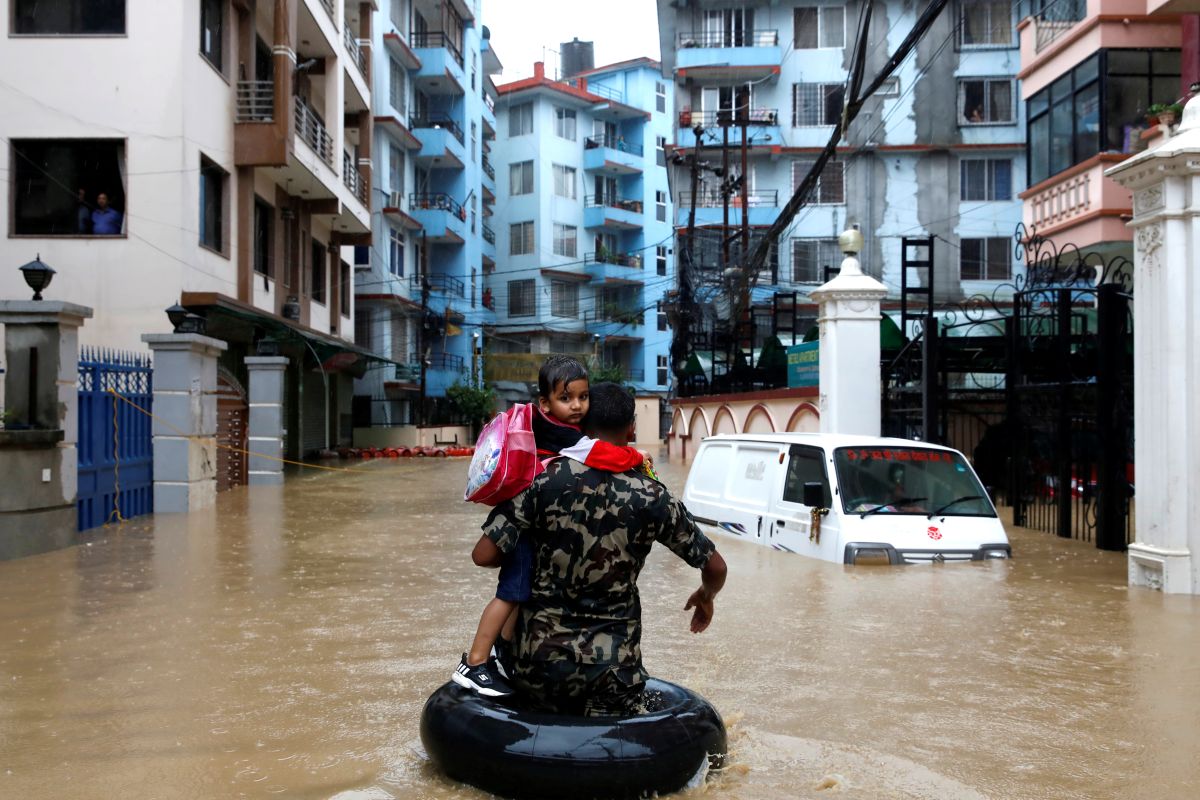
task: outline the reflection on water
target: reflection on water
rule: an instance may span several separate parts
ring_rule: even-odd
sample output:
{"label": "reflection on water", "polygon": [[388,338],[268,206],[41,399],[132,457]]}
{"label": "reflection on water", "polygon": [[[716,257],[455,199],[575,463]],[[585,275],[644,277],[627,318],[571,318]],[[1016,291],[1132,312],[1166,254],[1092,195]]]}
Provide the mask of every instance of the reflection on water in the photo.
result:
{"label": "reflection on water", "polygon": [[[213,512],[141,520],[89,534],[79,547],[0,565],[0,798],[102,797],[479,798],[481,794],[441,779],[422,756],[416,725],[426,696],[448,677],[493,587],[494,574],[472,567],[469,554],[485,509],[460,502],[465,460],[371,462],[365,475],[323,474],[291,478],[286,487],[227,492]],[[1200,796],[1200,601],[1126,589],[1124,557],[1044,534],[1012,530],[1015,561],[926,567],[850,569],[721,538],[731,575],[710,631],[693,637],[683,605],[698,576],[668,553],[656,551],[642,576],[645,658],[650,672],[702,692],[725,715],[730,727],[731,765],[691,796],[709,798],[1189,798]],[[663,464],[664,478],[676,489],[683,483],[679,467]]]}

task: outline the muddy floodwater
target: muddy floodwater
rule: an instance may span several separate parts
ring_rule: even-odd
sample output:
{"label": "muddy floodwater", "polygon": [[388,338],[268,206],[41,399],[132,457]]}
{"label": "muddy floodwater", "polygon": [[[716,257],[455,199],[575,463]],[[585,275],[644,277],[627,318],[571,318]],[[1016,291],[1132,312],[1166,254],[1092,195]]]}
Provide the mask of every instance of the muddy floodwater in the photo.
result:
{"label": "muddy floodwater", "polygon": [[[356,473],[306,472],[280,487],[223,493],[212,512],[144,519],[87,534],[81,547],[0,564],[0,798],[483,798],[484,794],[442,779],[425,761],[417,731],[425,697],[448,678],[494,586],[494,573],[473,567],[468,556],[485,510],[460,501],[466,462],[461,459],[367,463]],[[699,576],[664,549],[655,550],[642,576],[645,662],[651,674],[692,687],[710,699],[728,722],[732,752],[728,769],[688,797],[770,800],[781,798],[1200,798],[1200,601],[1126,588],[1125,557],[1031,531],[1011,530],[1015,561],[897,568],[845,568],[724,538],[717,540],[731,570],[710,631],[692,636],[683,607]],[[681,490],[683,469],[663,464],[667,484]]]}

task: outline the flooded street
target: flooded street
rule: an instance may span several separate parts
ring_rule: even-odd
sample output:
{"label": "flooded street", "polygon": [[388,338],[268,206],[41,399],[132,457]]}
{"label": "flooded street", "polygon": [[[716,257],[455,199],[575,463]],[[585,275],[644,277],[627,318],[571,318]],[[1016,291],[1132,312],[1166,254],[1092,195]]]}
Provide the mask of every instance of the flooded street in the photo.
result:
{"label": "flooded street", "polygon": [[[448,678],[494,588],[495,573],[475,568],[468,557],[486,509],[461,502],[466,459],[366,463],[359,474],[307,472],[278,489],[242,489],[221,495],[213,512],[136,520],[117,529],[91,531],[81,547],[0,564],[0,798],[483,798],[479,792],[443,780],[424,762],[418,735],[418,717],[427,695]],[[1125,557],[1039,533],[1013,529],[1014,561],[901,568],[845,568],[723,538],[717,542],[731,569],[710,631],[693,637],[683,605],[699,576],[663,549],[656,549],[642,577],[644,659],[651,674],[693,687],[715,704],[730,728],[731,766],[699,795],[708,798],[1195,798],[1200,792],[1200,600],[1126,589]],[[677,465],[662,465],[665,480],[678,492],[685,476]]]}

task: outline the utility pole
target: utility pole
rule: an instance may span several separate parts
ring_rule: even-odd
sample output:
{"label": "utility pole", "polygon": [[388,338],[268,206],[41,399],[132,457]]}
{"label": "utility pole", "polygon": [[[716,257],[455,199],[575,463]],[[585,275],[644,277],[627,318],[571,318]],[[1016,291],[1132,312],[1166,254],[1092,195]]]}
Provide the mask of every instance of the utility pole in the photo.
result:
{"label": "utility pole", "polygon": [[690,324],[693,313],[692,282],[692,271],[694,264],[694,245],[697,197],[698,191],[703,128],[701,123],[694,125],[695,147],[691,162],[691,185],[690,204],[685,246],[680,248],[683,257],[677,260],[678,291],[676,320],[671,349],[672,366],[679,386],[683,383],[691,344]]}
{"label": "utility pole", "polygon": [[428,318],[429,313],[428,306],[430,287],[428,273],[428,252],[427,235],[423,230],[422,235],[420,272],[421,284],[421,317],[418,332],[419,347],[418,348],[420,384],[420,392],[417,424],[422,425],[426,424],[427,370],[428,347],[429,349]]}

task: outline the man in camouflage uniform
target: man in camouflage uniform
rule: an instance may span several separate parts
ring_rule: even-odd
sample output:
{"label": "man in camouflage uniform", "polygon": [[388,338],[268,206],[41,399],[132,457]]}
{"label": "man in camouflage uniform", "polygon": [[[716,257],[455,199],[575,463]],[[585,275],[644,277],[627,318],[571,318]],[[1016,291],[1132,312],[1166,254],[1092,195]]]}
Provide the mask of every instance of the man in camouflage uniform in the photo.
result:
{"label": "man in camouflage uniform", "polygon": [[[691,631],[702,632],[712,619],[714,597],[724,584],[726,566],[712,542],[700,532],[688,511],[658,482],[637,471],[611,474],[568,458],[557,458],[523,493],[492,511],[474,555],[475,563],[488,567],[499,562],[499,553],[513,550],[519,537],[532,537],[535,549],[531,599],[522,605],[514,643],[512,683],[539,708],[565,713],[599,715],[636,713],[646,678],[640,651],[641,615],[637,578],[655,541],[661,542],[691,566],[701,569],[702,585],[690,597],[684,610],[694,608]],[[634,400],[621,386],[602,383],[591,387],[588,434],[624,446],[632,435]]]}

